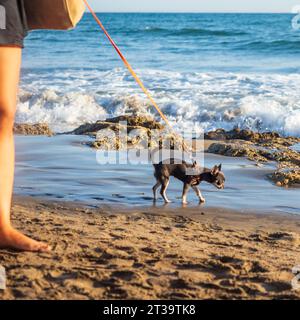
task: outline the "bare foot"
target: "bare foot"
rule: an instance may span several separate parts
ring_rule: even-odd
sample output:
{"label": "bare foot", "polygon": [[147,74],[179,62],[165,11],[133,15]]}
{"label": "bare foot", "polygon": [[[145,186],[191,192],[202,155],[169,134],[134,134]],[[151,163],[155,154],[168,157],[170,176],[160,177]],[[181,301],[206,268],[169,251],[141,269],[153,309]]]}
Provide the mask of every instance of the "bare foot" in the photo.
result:
{"label": "bare foot", "polygon": [[24,235],[20,232],[12,228],[7,229],[3,232],[0,231],[0,248],[9,248],[20,251],[44,252],[49,252],[51,249],[47,244],[33,240],[28,237]]}

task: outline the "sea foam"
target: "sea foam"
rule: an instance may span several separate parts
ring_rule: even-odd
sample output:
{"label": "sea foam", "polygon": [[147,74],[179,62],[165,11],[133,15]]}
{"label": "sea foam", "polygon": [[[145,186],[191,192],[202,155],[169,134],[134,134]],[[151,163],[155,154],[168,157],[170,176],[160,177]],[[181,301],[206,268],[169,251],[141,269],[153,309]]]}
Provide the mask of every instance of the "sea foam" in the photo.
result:
{"label": "sea foam", "polygon": [[[137,71],[161,108],[178,129],[182,129],[195,123],[203,129],[208,130],[219,128],[231,129],[236,126],[261,131],[274,130],[286,135],[293,135],[300,136],[300,78],[299,74],[254,73],[196,72],[176,72],[148,69],[142,69]],[[24,74],[17,115],[17,121],[33,123],[40,122],[47,122],[55,131],[62,132],[74,128],[82,123],[95,121],[110,116],[115,116],[130,112],[127,101],[131,97],[137,97],[139,102],[136,107],[140,112],[157,114],[139,88],[125,69],[121,68],[116,68],[110,71],[90,70],[59,70],[49,73],[45,71],[42,77],[31,74]]]}

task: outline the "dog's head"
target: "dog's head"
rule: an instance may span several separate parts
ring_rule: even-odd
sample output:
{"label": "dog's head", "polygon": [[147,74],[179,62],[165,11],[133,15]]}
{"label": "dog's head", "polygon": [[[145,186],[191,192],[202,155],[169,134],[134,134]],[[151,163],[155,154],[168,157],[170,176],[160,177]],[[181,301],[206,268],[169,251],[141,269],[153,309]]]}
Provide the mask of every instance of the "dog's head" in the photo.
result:
{"label": "dog's head", "polygon": [[223,172],[222,171],[222,164],[221,164],[213,167],[210,172],[210,180],[209,182],[213,184],[216,188],[220,189],[224,189],[225,187],[225,176]]}

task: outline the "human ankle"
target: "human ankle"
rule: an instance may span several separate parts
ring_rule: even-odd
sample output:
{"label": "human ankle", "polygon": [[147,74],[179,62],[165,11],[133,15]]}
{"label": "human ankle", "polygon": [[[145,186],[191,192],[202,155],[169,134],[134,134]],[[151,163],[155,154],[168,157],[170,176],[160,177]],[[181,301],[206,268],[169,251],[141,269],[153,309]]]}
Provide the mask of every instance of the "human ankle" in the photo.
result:
{"label": "human ankle", "polygon": [[13,229],[13,228],[10,224],[6,224],[8,223],[2,224],[0,222],[0,235],[8,235]]}

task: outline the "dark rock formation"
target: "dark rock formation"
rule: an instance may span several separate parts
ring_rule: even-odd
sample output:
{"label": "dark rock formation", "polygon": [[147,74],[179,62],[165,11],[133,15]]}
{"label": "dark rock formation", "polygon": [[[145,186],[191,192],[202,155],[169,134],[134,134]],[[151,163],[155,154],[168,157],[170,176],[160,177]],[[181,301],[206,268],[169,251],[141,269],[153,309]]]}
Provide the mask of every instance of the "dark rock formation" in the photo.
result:
{"label": "dark rock formation", "polygon": [[14,127],[14,133],[20,135],[40,135],[51,136],[55,135],[53,133],[47,124],[39,123],[41,124],[15,124]]}

